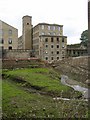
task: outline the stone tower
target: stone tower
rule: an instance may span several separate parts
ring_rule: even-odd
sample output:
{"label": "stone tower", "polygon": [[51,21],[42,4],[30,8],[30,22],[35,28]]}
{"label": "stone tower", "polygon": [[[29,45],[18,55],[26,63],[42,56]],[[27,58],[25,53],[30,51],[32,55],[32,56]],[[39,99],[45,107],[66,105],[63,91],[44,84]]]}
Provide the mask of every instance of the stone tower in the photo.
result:
{"label": "stone tower", "polygon": [[32,26],[33,28],[32,23],[32,17],[30,16],[25,16],[22,18],[22,22],[23,26],[22,24],[23,28],[22,32],[23,42],[23,46],[24,48],[22,49],[26,49],[29,50],[27,49],[32,50]]}

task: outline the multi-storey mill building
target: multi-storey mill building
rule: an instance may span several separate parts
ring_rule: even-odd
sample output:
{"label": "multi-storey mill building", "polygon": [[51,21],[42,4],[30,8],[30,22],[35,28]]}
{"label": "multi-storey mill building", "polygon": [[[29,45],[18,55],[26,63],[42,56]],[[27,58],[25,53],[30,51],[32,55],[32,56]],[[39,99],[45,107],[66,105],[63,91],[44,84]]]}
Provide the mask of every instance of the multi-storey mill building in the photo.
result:
{"label": "multi-storey mill building", "polygon": [[34,27],[33,30],[33,48],[35,51],[35,53],[36,57],[40,58],[44,60],[50,61],[59,60],[65,57],[66,55],[67,41],[67,37],[65,36],[63,36],[63,25],[54,24],[40,23]]}
{"label": "multi-storey mill building", "polygon": [[35,57],[40,58],[43,60],[51,61],[55,60],[59,60],[65,57],[66,53],[67,41],[67,37],[65,36],[63,36],[63,25],[51,24],[44,23],[40,23],[34,27],[32,25],[32,17],[30,16],[24,16],[23,18],[22,27],[23,25],[22,36],[19,38],[18,43],[18,49],[31,50],[33,50],[35,54]]}

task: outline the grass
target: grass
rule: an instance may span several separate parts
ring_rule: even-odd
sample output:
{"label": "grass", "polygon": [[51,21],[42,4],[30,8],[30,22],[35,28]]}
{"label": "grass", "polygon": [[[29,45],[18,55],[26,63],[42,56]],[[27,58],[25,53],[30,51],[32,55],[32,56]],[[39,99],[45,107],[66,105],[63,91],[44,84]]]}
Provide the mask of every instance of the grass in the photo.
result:
{"label": "grass", "polygon": [[[22,86],[26,86],[30,87],[32,86],[37,89],[40,89],[45,92],[52,93],[53,93],[53,96],[55,93],[55,96],[60,96],[62,91],[63,91],[62,95],[65,97],[74,97],[73,95],[75,95],[76,96],[82,94],[78,92],[73,92],[75,91],[71,88],[67,86],[63,85],[62,84],[60,80],[60,75],[58,73],[51,69],[45,68],[33,68],[35,69],[31,68],[33,69],[25,69],[19,70],[21,69],[9,71],[4,72],[6,76],[6,78],[13,79],[21,79],[26,82],[22,83]],[[72,92],[76,94],[74,94],[72,95]],[[20,84],[21,86],[21,83]]]}
{"label": "grass", "polygon": [[[3,71],[3,73],[5,76],[3,80],[2,87],[3,92],[2,90],[3,96],[2,95],[3,100],[2,102],[3,108],[2,106],[3,112],[3,119],[11,119],[11,118],[15,119],[22,118],[20,119],[27,118],[25,119],[36,118],[40,118],[43,120],[43,118],[71,118],[76,117],[81,118],[88,117],[88,104],[86,101],[78,100],[72,100],[68,101],[60,100],[55,100],[52,98],[57,96],[61,96],[61,94],[63,89],[63,96],[67,96],[71,97],[77,96],[77,92],[75,96],[75,91],[73,90],[69,87],[62,85],[60,81],[60,75],[56,72],[51,69],[43,68],[35,68],[33,69],[9,70]],[[25,82],[19,82],[15,81],[17,77],[23,80]],[[46,95],[42,94],[40,94],[39,91],[42,93],[45,92],[47,93]],[[27,88],[31,91],[28,91],[25,89],[23,88]],[[53,96],[52,96],[49,94],[48,93],[53,93]],[[40,90],[36,89],[37,87],[41,89],[38,89]],[[36,90],[36,92],[34,91],[33,93],[33,90]],[[72,91],[72,95],[71,93]],[[70,96],[69,94],[70,92]]]}

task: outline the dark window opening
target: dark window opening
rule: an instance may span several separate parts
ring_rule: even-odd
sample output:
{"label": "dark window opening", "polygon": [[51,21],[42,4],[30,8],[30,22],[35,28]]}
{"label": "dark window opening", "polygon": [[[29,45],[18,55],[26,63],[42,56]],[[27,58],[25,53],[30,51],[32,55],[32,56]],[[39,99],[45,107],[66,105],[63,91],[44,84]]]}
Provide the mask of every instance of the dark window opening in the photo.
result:
{"label": "dark window opening", "polygon": [[51,42],[53,42],[53,38],[51,38]]}
{"label": "dark window opening", "polygon": [[4,44],[2,43],[4,43],[4,39],[2,39],[4,38],[0,39],[0,43]]}
{"label": "dark window opening", "polygon": [[48,42],[48,38],[47,39],[46,37],[45,42]]}
{"label": "dark window opening", "polygon": [[48,46],[49,45],[46,45],[46,49]]}
{"label": "dark window opening", "polygon": [[29,23],[26,24],[29,25]]}
{"label": "dark window opening", "polygon": [[75,51],[73,51],[73,54],[75,54]]}
{"label": "dark window opening", "polygon": [[53,48],[53,45],[51,45],[51,48]]}
{"label": "dark window opening", "polygon": [[57,45],[57,48],[59,48],[59,45]]}
{"label": "dark window opening", "polygon": [[48,57],[46,57],[46,60],[48,60]]}
{"label": "dark window opening", "polygon": [[64,42],[64,38],[62,38],[62,42]]}
{"label": "dark window opening", "polygon": [[57,51],[57,54],[59,54],[59,51]]}
{"label": "dark window opening", "polygon": [[51,60],[53,60],[53,57],[51,57]]}
{"label": "dark window opening", "polygon": [[59,57],[57,57],[57,60],[59,60]]}
{"label": "dark window opening", "polygon": [[57,42],[59,42],[59,38],[57,36]]}
{"label": "dark window opening", "polygon": [[53,51],[50,53],[53,54]]}
{"label": "dark window opening", "polygon": [[10,45],[9,50],[12,50],[12,47]]}

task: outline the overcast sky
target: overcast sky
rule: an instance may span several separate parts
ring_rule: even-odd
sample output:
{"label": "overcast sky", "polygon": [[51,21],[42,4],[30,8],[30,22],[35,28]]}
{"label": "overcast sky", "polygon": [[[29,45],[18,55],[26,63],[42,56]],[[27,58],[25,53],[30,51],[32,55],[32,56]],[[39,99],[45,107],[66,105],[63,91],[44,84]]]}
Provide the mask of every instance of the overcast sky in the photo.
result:
{"label": "overcast sky", "polygon": [[1,20],[17,28],[19,33],[19,37],[22,33],[22,17],[26,15],[28,15],[32,16],[32,23],[34,27],[36,24],[44,22],[53,24],[54,23],[58,24],[63,25],[64,35],[67,36],[67,42],[68,44],[79,43],[80,41],[80,36],[82,32],[88,28],[87,13],[87,6],[88,0],[0,0],[0,20]]}

